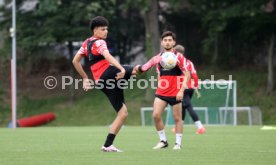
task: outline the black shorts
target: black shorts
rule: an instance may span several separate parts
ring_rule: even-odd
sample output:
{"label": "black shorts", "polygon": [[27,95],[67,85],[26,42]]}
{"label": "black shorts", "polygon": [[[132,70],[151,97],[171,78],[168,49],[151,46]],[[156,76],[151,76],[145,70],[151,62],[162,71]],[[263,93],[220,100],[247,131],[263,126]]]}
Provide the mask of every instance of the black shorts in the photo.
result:
{"label": "black shorts", "polygon": [[[98,82],[101,83],[102,87],[100,88],[103,93],[107,96],[109,100],[116,112],[120,112],[119,111],[122,107],[125,101],[124,100],[124,96],[123,89],[118,87],[117,83],[119,80],[117,81],[115,78],[118,72],[119,73],[121,71],[114,66],[109,66],[104,72],[101,76]],[[133,67],[124,65],[123,67],[124,67],[126,71],[125,75],[123,79],[127,80],[130,79],[132,73]],[[109,84],[112,83],[113,85]]]}
{"label": "black shorts", "polygon": [[176,97],[162,96],[156,94],[155,96],[160,99],[167,102],[168,104],[172,106],[177,104],[180,103],[181,103],[181,101],[177,101],[176,98]]}

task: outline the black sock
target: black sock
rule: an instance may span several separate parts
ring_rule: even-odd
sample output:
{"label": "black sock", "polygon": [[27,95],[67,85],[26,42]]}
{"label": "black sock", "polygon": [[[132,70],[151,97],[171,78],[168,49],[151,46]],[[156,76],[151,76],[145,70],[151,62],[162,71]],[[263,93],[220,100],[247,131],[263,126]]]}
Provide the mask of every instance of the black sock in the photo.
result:
{"label": "black sock", "polygon": [[110,147],[108,146],[112,145],[116,135],[114,134],[109,133],[107,137],[105,142],[104,147]]}

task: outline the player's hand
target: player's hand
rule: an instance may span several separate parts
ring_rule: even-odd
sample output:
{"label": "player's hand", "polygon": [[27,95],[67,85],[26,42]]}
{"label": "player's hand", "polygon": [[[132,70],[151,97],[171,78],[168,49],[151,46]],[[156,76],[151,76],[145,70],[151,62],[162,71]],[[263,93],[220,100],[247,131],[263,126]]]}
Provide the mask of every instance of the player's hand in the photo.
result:
{"label": "player's hand", "polygon": [[182,101],[183,99],[184,94],[183,96],[183,94],[184,92],[179,91],[176,96],[176,100],[178,101]]}
{"label": "player's hand", "polygon": [[201,97],[201,95],[198,91],[197,96],[197,98],[200,99]]}
{"label": "player's hand", "polygon": [[137,65],[133,68],[132,73],[134,75],[138,74],[137,73]]}
{"label": "player's hand", "polygon": [[83,79],[83,87],[84,91],[89,91],[87,90],[91,89],[91,83],[89,79],[88,78],[84,78],[86,79]]}
{"label": "player's hand", "polygon": [[140,65],[136,65],[133,69],[132,74],[140,74],[140,73],[139,69]]}
{"label": "player's hand", "polygon": [[199,91],[197,90],[199,89],[196,89],[197,99],[201,98],[201,95]]}
{"label": "player's hand", "polygon": [[125,69],[122,69],[121,72],[117,73],[117,74],[116,78],[115,76],[116,80],[118,80],[124,77],[126,72]]}

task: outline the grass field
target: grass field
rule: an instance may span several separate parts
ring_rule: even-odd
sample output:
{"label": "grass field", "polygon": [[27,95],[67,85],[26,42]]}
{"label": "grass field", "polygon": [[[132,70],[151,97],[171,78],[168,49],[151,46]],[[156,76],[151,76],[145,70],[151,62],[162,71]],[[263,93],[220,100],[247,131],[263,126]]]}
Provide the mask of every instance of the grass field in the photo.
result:
{"label": "grass field", "polygon": [[168,141],[170,145],[168,149],[160,150],[153,150],[152,148],[158,141],[158,137],[153,127],[142,127],[124,126],[121,132],[116,139],[115,145],[124,151],[123,153],[104,153],[99,150],[104,141],[109,127],[105,127],[45,127],[18,129],[14,130],[5,128],[0,128],[0,164],[3,165],[96,165],[189,165],[197,164],[204,165],[222,165],[226,164],[245,165],[276,165],[276,130],[271,130],[261,131],[259,127],[237,126],[239,127],[207,127],[207,133],[203,135],[196,135],[194,126],[188,126],[184,128],[183,145],[182,150],[178,151],[171,150],[175,140],[175,136],[170,131],[169,126],[166,130]]}

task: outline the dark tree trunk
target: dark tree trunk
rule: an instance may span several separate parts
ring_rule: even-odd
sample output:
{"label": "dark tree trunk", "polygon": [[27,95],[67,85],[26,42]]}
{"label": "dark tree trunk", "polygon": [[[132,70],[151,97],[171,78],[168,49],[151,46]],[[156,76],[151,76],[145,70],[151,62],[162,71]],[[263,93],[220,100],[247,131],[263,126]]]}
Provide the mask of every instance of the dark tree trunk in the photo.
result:
{"label": "dark tree trunk", "polygon": [[[70,102],[73,103],[74,103],[75,99],[75,84],[73,83],[70,87]],[[69,61],[72,61],[73,59],[73,55],[74,57],[73,52],[73,46],[72,41],[69,41],[68,43],[68,47],[70,59]],[[70,75],[73,79],[74,82],[75,79],[75,73],[74,68],[72,63],[70,63]]]}
{"label": "dark tree trunk", "polygon": [[[158,0],[153,0],[149,1],[149,7],[148,12],[147,10],[144,17],[146,32],[146,57],[149,59],[159,52],[160,50],[160,36],[158,18]],[[146,92],[146,98],[145,96],[146,101],[152,101],[154,98],[154,90],[149,87],[148,86],[148,90]],[[147,75],[148,79],[152,76],[154,75],[154,73],[155,69],[150,70]]]}
{"label": "dark tree trunk", "polygon": [[212,60],[212,65],[215,66],[217,61],[218,55],[218,35],[216,32],[214,39],[214,52]]}
{"label": "dark tree trunk", "polygon": [[267,89],[267,93],[268,95],[272,94],[272,92],[274,88],[274,71],[273,60],[274,48],[275,38],[275,34],[272,34],[269,45],[268,50],[268,74]]}

